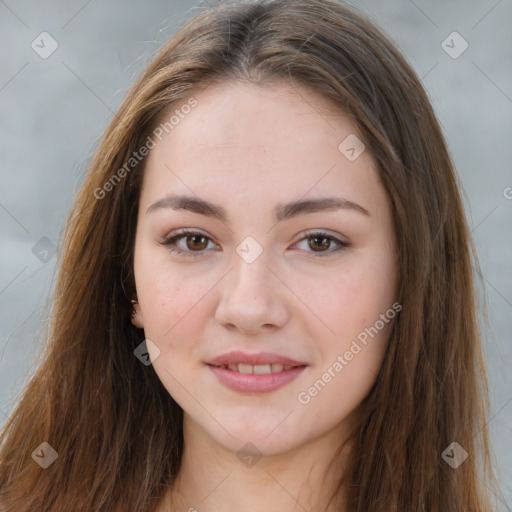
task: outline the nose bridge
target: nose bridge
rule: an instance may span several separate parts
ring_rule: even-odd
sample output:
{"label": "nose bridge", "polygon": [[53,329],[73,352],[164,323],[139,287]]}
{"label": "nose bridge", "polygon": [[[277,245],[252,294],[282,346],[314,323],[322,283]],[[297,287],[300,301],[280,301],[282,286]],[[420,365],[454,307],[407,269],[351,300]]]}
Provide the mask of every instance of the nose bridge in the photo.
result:
{"label": "nose bridge", "polygon": [[244,241],[236,248],[236,252],[233,256],[233,269],[230,280],[230,290],[232,295],[235,294],[246,299],[254,298],[259,300],[268,299],[268,295],[272,292],[272,287],[274,283],[270,282],[271,273],[268,268],[269,263],[268,258],[269,250],[257,249],[252,241]]}
{"label": "nose bridge", "polygon": [[220,323],[233,325],[244,331],[255,331],[264,326],[282,326],[286,320],[287,310],[280,288],[280,282],[269,269],[270,263],[268,256],[269,252],[265,250],[258,251],[252,240],[246,240],[237,247],[232,260],[232,269],[226,279],[221,301],[217,309],[217,319]]}

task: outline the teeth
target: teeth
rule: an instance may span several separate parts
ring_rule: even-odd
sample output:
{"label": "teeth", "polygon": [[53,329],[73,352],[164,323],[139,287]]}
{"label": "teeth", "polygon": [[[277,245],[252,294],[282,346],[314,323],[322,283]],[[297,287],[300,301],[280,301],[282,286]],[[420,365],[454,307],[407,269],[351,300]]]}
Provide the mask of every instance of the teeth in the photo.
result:
{"label": "teeth", "polygon": [[265,365],[254,365],[253,368],[253,373],[256,374],[270,374],[271,372],[271,365],[267,364],[263,364]]}
{"label": "teeth", "polygon": [[258,375],[263,374],[278,373],[284,371],[289,370],[294,367],[290,365],[272,364],[267,364],[253,365],[245,364],[239,363],[241,364],[235,364],[223,365],[222,368],[227,369],[241,373],[246,374],[256,374]]}
{"label": "teeth", "polygon": [[252,374],[253,372],[253,367],[252,365],[242,364],[238,364],[238,372],[245,374]]}

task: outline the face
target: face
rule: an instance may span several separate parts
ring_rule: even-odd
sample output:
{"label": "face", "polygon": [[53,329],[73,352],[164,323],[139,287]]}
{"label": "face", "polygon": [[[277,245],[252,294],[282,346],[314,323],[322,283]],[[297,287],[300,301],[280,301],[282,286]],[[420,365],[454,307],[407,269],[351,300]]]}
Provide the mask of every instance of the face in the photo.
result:
{"label": "face", "polygon": [[164,386],[184,411],[184,429],[236,452],[250,441],[264,454],[283,453],[344,430],[375,381],[386,350],[392,322],[398,308],[393,308],[396,280],[394,232],[389,198],[379,181],[372,156],[357,143],[357,129],[349,117],[336,112],[325,100],[300,86],[283,83],[269,87],[227,82],[193,95],[198,104],[158,141],[148,156],[141,193],[136,236],[134,266],[138,302],[132,322],[144,331],[153,367]]}

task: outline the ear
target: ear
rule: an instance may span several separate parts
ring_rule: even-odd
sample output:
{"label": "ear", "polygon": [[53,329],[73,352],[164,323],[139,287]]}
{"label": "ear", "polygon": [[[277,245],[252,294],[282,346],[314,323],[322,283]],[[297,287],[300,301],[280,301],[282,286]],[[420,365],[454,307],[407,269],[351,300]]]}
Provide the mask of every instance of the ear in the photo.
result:
{"label": "ear", "polygon": [[132,304],[131,321],[134,326],[140,329],[144,328],[143,316],[141,311],[140,306],[137,300],[136,296],[135,294],[132,300]]}

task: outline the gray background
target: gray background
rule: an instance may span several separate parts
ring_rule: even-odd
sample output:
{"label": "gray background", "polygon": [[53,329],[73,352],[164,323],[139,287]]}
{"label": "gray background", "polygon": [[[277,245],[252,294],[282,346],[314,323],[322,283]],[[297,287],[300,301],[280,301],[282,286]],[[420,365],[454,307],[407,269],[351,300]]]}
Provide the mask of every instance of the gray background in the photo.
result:
{"label": "gray background", "polygon": [[[199,12],[204,3],[158,0],[121,2],[112,0],[32,1],[0,0],[0,121],[3,135],[0,139],[0,235],[0,424],[11,413],[19,392],[33,371],[34,357],[41,343],[37,333],[47,313],[46,305],[56,278],[54,246],[59,244],[63,222],[98,140],[129,87],[157,50],[181,24]],[[490,425],[504,497],[499,510],[512,510],[512,347],[510,334],[512,327],[512,240],[510,224],[512,217],[512,85],[512,0],[457,1],[395,0],[385,2],[353,0],[395,40],[422,78],[444,130],[463,185],[468,216],[485,280],[478,290],[482,305],[487,304],[491,329],[484,328],[485,351],[488,363],[492,401]],[[31,46],[33,41],[41,46],[39,35],[46,30],[58,43],[57,51],[44,60]],[[470,46],[456,59],[445,51],[458,52],[464,42],[451,38],[442,47],[442,42],[456,30]],[[46,38],[45,49],[51,48]]]}

